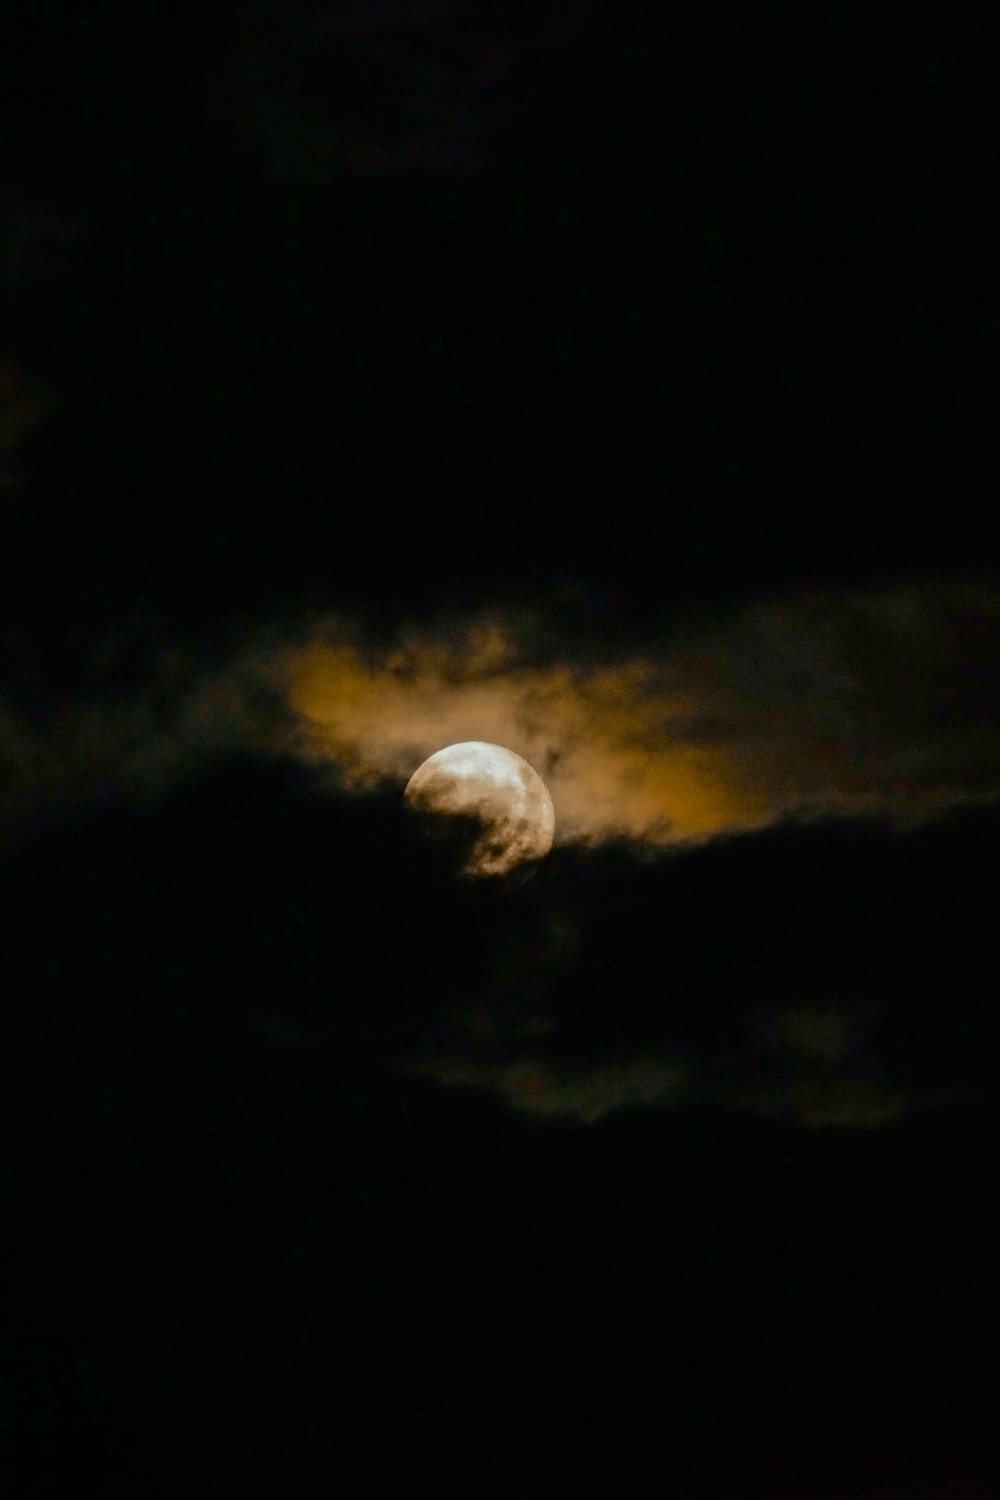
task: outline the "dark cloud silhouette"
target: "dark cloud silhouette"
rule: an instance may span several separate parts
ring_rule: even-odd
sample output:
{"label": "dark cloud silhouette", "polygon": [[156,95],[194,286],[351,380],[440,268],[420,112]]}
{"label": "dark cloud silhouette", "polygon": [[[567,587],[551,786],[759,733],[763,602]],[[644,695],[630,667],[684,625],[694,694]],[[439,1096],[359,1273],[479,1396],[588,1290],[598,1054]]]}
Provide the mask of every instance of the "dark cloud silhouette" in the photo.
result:
{"label": "dark cloud silhouette", "polygon": [[549,942],[536,928],[510,940],[522,963],[507,955],[479,996],[441,1007],[409,1065],[449,1088],[486,1090],[523,1114],[591,1122],[622,1109],[713,1110],[813,1128],[879,1129],[931,1111],[992,1108],[991,1063],[999,1037],[989,997],[993,982],[982,938],[998,888],[990,852],[997,815],[972,812],[917,829],[890,833],[874,824],[844,822],[782,827],[642,866],[624,851],[569,855],[548,877]]}
{"label": "dark cloud silhouette", "polygon": [[624,1111],[754,1117],[795,1127],[874,1129],[950,1108],[990,1109],[995,1049],[995,812],[971,810],[896,833],[868,820],[780,826],[642,861],[630,842],[558,850],[524,886],[457,883],[451,851],[422,837],[391,787],[364,795],[318,791],[312,772],[287,760],[231,751],[151,798],[111,799],[48,819],[43,837],[12,842],[6,850],[7,962],[19,972],[18,1012],[47,1000],[70,1027],[93,1026],[126,1036],[205,1036],[266,1058],[310,1058],[334,1087],[383,1094],[405,1083],[494,1100],[520,1119],[591,1126]]}

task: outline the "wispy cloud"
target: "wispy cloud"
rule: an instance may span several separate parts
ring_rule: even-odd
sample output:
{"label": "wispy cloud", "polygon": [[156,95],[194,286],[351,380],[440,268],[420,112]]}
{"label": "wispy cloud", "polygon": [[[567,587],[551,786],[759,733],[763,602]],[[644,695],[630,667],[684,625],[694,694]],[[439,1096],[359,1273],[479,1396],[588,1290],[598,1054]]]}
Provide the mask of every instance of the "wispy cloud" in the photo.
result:
{"label": "wispy cloud", "polygon": [[575,1067],[528,1056],[503,1063],[472,1060],[457,1053],[410,1064],[406,1070],[425,1075],[445,1087],[477,1089],[495,1095],[515,1111],[542,1119],[561,1119],[590,1125],[610,1114],[636,1107],[673,1111],[698,1106],[778,1120],[809,1129],[872,1130],[899,1123],[920,1106],[905,1091],[872,1077],[803,1077],[782,1087],[736,1087],[716,1092],[700,1088],[682,1059],[642,1055],[603,1066]]}
{"label": "wispy cloud", "polygon": [[448,743],[478,738],[505,744],[535,765],[551,791],[561,844],[625,840],[653,852],[762,828],[779,820],[855,816],[918,822],[956,804],[995,799],[1000,792],[1000,593],[983,582],[770,600],[721,619],[706,620],[641,651],[612,658],[555,638],[542,619],[495,612],[447,625],[400,629],[389,642],[373,643],[342,616],[266,628],[234,647],[229,659],[204,669],[178,649],[163,651],[149,683],[129,694],[50,707],[43,719],[0,701],[0,806],[28,812],[41,802],[156,793],[215,757],[250,751],[302,761],[348,795],[406,780],[426,757]]}
{"label": "wispy cloud", "polygon": [[451,1087],[482,1089],[500,1096],[513,1110],[540,1118],[574,1120],[586,1125],[627,1106],[672,1108],[688,1099],[687,1070],[679,1060],[643,1057],[602,1065],[579,1068],[529,1056],[505,1062],[474,1060],[457,1053],[407,1065],[407,1070],[425,1075]]}
{"label": "wispy cloud", "polygon": [[561,842],[596,842],[623,837],[658,848],[759,828],[780,819],[850,815],[918,821],[956,803],[994,798],[1000,790],[1000,603],[990,587],[965,584],[767,602],[664,642],[662,648],[613,661],[588,661],[570,645],[539,660],[529,626],[492,616],[445,633],[415,630],[380,652],[367,649],[338,621],[319,623],[311,638],[274,663],[300,727],[297,754],[335,768],[343,786],[357,789],[408,777],[424,758],[449,742],[478,738],[507,744],[536,766],[551,790]]}
{"label": "wispy cloud", "polygon": [[852,1055],[863,1029],[861,1018],[842,1009],[775,1005],[763,1024],[742,1034],[745,1018],[734,1012],[730,1030],[739,1043],[726,1048],[707,1032],[698,1044],[689,1039],[685,1048],[643,1045],[607,1061],[586,1060],[561,1044],[556,1017],[535,1018],[534,1027],[503,1020],[501,1012],[472,1011],[465,1017],[464,1036],[453,1033],[448,1043],[400,1064],[402,1071],[420,1074],[445,1087],[478,1090],[496,1096],[514,1111],[538,1118],[591,1124],[610,1114],[636,1107],[675,1111],[698,1107],[765,1118],[804,1128],[870,1130],[897,1123],[928,1102],[883,1075],[875,1062]]}
{"label": "wispy cloud", "polygon": [[178,652],[164,649],[144,686],[134,692],[48,705],[43,714],[0,702],[0,816],[6,829],[29,825],[35,815],[95,803],[151,798],[219,760],[248,750],[267,755],[277,740],[274,717],[275,707],[253,654],[204,670]]}

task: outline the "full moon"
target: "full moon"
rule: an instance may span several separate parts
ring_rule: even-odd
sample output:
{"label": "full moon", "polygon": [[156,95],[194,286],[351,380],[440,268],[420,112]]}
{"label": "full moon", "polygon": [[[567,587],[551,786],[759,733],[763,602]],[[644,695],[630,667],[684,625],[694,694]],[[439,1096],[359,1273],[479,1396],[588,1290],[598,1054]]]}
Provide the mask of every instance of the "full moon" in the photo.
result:
{"label": "full moon", "polygon": [[505,874],[522,863],[541,859],[552,846],[556,821],[550,794],[540,776],[521,756],[501,746],[487,742],[471,741],[449,745],[429,757],[411,777],[404,794],[406,802],[416,811],[438,815],[457,815],[474,819],[482,830],[474,841],[465,866],[466,873],[493,876]]}

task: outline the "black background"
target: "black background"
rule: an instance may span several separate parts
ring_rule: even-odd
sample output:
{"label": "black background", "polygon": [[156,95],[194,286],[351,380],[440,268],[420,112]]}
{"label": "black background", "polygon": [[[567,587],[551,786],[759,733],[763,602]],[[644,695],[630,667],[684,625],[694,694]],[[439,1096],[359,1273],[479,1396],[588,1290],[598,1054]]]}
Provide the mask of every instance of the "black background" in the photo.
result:
{"label": "black background", "polygon": [[[47,1493],[84,1480],[127,1496],[573,1493],[959,1497],[991,1493],[996,1336],[996,813],[972,811],[904,837],[865,824],[770,832],[657,865],[622,850],[562,852],[516,891],[456,885],[443,850],[425,847],[389,796],[321,797],[306,772],[245,757],[134,809],[109,799],[37,822],[4,856],[7,1465],[13,1494]],[[997,152],[993,99],[1000,56],[986,31],[837,6],[673,11],[662,27],[593,6],[526,83],[530,107],[499,116],[460,170],[271,173],[217,121],[228,18],[180,6],[26,10],[4,65],[5,194],[12,222],[4,269],[5,346],[56,393],[3,501],[0,606],[6,701],[41,721],[65,704],[139,687],[166,641],[210,667],[246,629],[329,608],[386,637],[401,622],[525,602],[600,651],[651,640],[677,620],[769,595],[995,573]],[[441,994],[486,995],[513,951],[530,974],[554,911],[570,911],[581,934],[572,965],[539,980],[577,1064],[614,1060],[655,1036],[667,1002],[675,1040],[710,1073],[741,1047],[740,1008],[818,994],[864,994],[873,1011],[871,1070],[922,1105],[882,1130],[804,1130],[789,1116],[723,1108],[719,1089],[682,1110],[628,1109],[585,1124],[520,1115],[489,1095],[441,1088],[394,1065],[446,1031]],[[361,70],[342,131],[363,136],[379,122]]]}

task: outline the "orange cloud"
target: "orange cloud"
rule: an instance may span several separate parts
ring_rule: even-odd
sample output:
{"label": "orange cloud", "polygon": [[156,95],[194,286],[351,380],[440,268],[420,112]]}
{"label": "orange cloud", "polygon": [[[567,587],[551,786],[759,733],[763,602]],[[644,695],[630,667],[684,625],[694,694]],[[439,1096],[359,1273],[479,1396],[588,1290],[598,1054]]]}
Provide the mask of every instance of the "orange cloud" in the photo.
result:
{"label": "orange cloud", "polygon": [[54,706],[43,725],[0,701],[0,811],[21,821],[40,803],[112,795],[153,795],[214,759],[242,751],[303,760],[349,792],[406,782],[422,760],[449,743],[477,738],[509,746],[540,771],[553,797],[557,842],[592,844],[622,838],[653,850],[754,830],[777,820],[853,816],[919,821],[957,804],[995,800],[1000,794],[1000,596],[990,584],[966,582],[768,601],[718,619],[697,622],[643,651],[612,659],[555,637],[543,620],[501,614],[400,633],[387,644],[373,645],[341,618],[265,627],[207,673],[178,650],[164,652],[148,686],[129,697]]}
{"label": "orange cloud", "polygon": [[956,802],[994,798],[1000,790],[1000,602],[985,585],[936,585],[842,597],[816,596],[766,603],[664,642],[661,650],[612,662],[586,663],[571,647],[542,661],[532,654],[531,626],[497,616],[440,634],[415,632],[379,653],[363,647],[339,622],[324,622],[300,645],[283,652],[271,666],[295,714],[294,754],[335,769],[342,786],[362,790],[386,781],[404,782],[428,755],[454,741],[482,739],[507,745],[534,765],[550,788],[561,842],[594,842],[623,837],[658,847],[755,829],[781,818],[841,815],[921,818]]}
{"label": "orange cloud", "polygon": [[584,841],[629,836],[660,842],[705,837],[725,829],[756,826],[769,811],[744,782],[723,749],[670,739],[669,724],[690,712],[691,701],[663,689],[651,664],[636,660],[591,671],[565,663],[531,665],[519,658],[516,640],[496,622],[476,626],[446,646],[416,639],[375,661],[349,641],[323,630],[318,638],[287,657],[284,665],[290,702],[301,723],[300,751],[314,761],[335,764],[346,786],[364,789],[385,780],[405,781],[425,758],[448,743],[476,738],[501,743],[525,757],[545,778],[555,806],[558,839]]}

